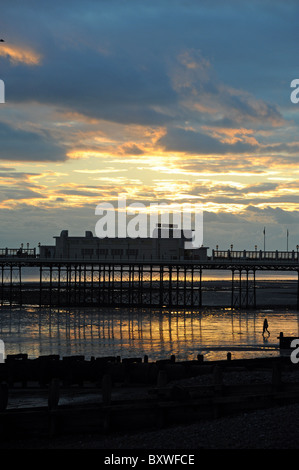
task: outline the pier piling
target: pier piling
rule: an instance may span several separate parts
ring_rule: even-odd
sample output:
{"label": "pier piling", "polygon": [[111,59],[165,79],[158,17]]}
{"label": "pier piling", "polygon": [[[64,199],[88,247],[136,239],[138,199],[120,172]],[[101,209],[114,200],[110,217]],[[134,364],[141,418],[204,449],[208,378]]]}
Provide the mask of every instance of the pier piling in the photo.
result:
{"label": "pier piling", "polygon": [[[299,268],[297,259],[275,260],[246,259],[238,258],[232,261],[230,252],[230,258],[195,261],[130,261],[72,260],[29,258],[14,258],[0,257],[0,298],[1,306],[13,306],[36,305],[42,307],[72,307],[79,306],[104,307],[108,306],[121,307],[201,308],[203,304],[203,285],[202,278],[204,270],[231,271],[231,294],[230,307],[234,309],[257,308],[256,291],[256,272],[264,270],[297,272],[297,288],[295,305],[299,311]],[[30,267],[39,269],[39,278],[36,282],[26,281],[22,271]]]}

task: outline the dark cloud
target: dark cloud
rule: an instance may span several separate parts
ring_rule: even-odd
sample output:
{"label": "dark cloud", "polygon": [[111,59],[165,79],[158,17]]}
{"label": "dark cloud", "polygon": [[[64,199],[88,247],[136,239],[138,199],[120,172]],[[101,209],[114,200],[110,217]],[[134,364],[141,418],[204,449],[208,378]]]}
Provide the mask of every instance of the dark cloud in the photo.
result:
{"label": "dark cloud", "polygon": [[126,144],[122,146],[121,149],[125,154],[132,155],[143,155],[144,153],[144,151],[139,147],[135,144]]}
{"label": "dark cloud", "polygon": [[[196,155],[199,157],[197,161],[184,159],[180,164],[181,168],[187,171],[202,171],[227,172],[239,169],[245,172],[250,172],[254,170],[255,173],[266,171],[271,167],[297,167],[299,160],[299,144],[295,142],[293,143],[273,143],[269,144],[257,141],[256,139],[246,141],[247,135],[242,135],[242,131],[237,135],[238,139],[235,143],[228,143],[210,135],[202,131],[196,131],[180,128],[169,127],[166,134],[157,141],[158,145],[162,146],[165,150],[185,153],[190,155]],[[219,155],[224,158],[211,160],[204,159],[204,155]],[[224,140],[226,136],[223,134],[222,139]],[[255,160],[255,156],[260,157]],[[242,158],[238,158],[239,154]]]}
{"label": "dark cloud", "polygon": [[0,201],[15,200],[43,198],[46,197],[42,195],[42,194],[32,190],[24,188],[25,189],[15,188],[6,188],[4,189],[0,189]]}
{"label": "dark cloud", "polygon": [[[136,123],[148,125],[162,125],[178,118],[185,118],[185,112],[178,107],[178,93],[174,90],[170,70],[183,50],[200,50],[204,58],[210,62],[215,74],[204,81],[202,73],[195,89],[218,99],[222,105],[235,110],[239,120],[242,115],[252,119],[261,116],[261,109],[244,95],[221,89],[218,84],[222,82],[239,89],[249,90],[248,84],[255,72],[248,77],[246,66],[248,59],[255,61],[255,67],[264,78],[249,89],[251,93],[260,95],[260,87],[265,91],[267,83],[267,97],[271,100],[270,93],[272,84],[269,80],[269,60],[275,61],[276,71],[280,68],[279,59],[285,65],[292,55],[286,46],[290,40],[289,33],[281,44],[282,36],[277,37],[277,27],[287,33],[286,20],[293,18],[291,8],[275,2],[269,7],[268,2],[254,3],[259,11],[258,22],[255,8],[244,3],[218,2],[216,9],[207,2],[162,1],[155,5],[144,1],[114,2],[101,1],[73,2],[71,8],[69,3],[52,0],[51,7],[34,1],[19,3],[17,9],[5,0],[2,5],[2,14],[13,38],[32,47],[42,55],[41,65],[34,67],[4,67],[4,74],[9,87],[9,99],[14,102],[35,100],[77,110],[86,115],[123,123]],[[280,118],[276,108],[277,98],[274,93],[274,101],[263,109],[263,120]],[[276,51],[278,47],[286,53],[277,55]],[[198,69],[193,76],[198,81]],[[269,36],[263,34],[266,26]],[[271,49],[265,48],[264,41]],[[278,15],[284,14],[283,20]],[[193,73],[189,66],[188,73]],[[232,119],[228,116],[222,119]]]}
{"label": "dark cloud", "polygon": [[235,144],[229,144],[220,142],[219,140],[201,132],[196,132],[179,128],[174,129],[170,129],[167,134],[157,142],[167,150],[172,151],[184,152],[192,154],[220,154],[235,153],[252,152],[256,150],[256,147],[247,143],[239,142]]}
{"label": "dark cloud", "polygon": [[[39,173],[28,173],[13,171],[9,171],[14,169],[5,169],[3,168],[1,172],[1,167],[0,169],[0,178],[7,178],[15,180],[17,179],[21,179],[21,180],[25,179],[29,176],[39,175],[37,174]],[[6,171],[2,171],[4,170],[6,170]]]}
{"label": "dark cloud", "polygon": [[246,210],[247,214],[252,214],[256,217],[257,216],[262,217],[273,223],[276,223],[280,225],[299,224],[299,211],[287,211],[282,209],[278,207],[274,208],[270,206],[268,206],[263,209],[255,207],[250,205]]}
{"label": "dark cloud", "polygon": [[63,148],[56,144],[49,135],[32,132],[14,128],[2,122],[0,125],[0,159],[4,160],[19,161],[62,161],[67,159]]}

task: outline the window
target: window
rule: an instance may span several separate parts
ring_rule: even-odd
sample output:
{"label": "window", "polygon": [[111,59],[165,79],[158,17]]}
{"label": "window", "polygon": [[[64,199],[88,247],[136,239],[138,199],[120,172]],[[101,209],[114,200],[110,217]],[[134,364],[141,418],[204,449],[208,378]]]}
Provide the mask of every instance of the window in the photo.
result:
{"label": "window", "polygon": [[137,255],[138,253],[138,249],[127,249],[126,251],[127,255]]}
{"label": "window", "polygon": [[104,248],[100,248],[102,249],[97,249],[96,252],[97,255],[107,255],[108,253],[108,249]]}
{"label": "window", "polygon": [[123,250],[121,249],[111,249],[111,254],[114,255],[121,255],[123,254]]}
{"label": "window", "polygon": [[81,250],[81,254],[84,255],[93,255],[94,251],[93,249],[85,248]]}

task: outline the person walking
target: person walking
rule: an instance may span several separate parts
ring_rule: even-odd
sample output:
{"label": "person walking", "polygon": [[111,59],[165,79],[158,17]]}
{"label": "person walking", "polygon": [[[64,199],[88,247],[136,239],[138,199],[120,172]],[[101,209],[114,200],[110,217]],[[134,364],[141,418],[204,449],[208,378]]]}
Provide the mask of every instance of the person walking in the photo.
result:
{"label": "person walking", "polygon": [[266,331],[267,332],[269,337],[270,335],[270,333],[268,329],[268,322],[266,318],[265,319],[263,325],[263,335],[264,337]]}

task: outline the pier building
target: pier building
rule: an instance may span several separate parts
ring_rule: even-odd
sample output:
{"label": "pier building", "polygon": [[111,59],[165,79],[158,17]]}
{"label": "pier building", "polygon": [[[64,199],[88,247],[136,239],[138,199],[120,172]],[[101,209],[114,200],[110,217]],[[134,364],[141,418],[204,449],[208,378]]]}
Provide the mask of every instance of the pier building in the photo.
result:
{"label": "pier building", "polygon": [[86,231],[84,236],[69,236],[68,230],[61,231],[60,235],[54,237],[55,241],[55,245],[40,245],[40,258],[63,259],[76,259],[105,260],[109,261],[118,260],[134,260],[138,261],[149,260],[202,260],[207,259],[207,253],[208,247],[203,246],[198,248],[190,249],[185,249],[185,242],[191,240],[191,232],[186,233],[172,225],[158,225],[154,231],[152,237],[142,238],[102,238],[95,237],[91,231]]}

